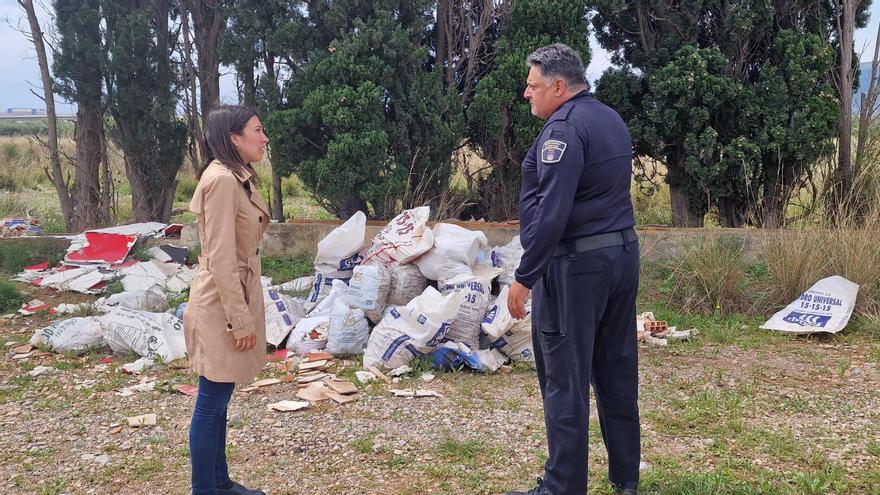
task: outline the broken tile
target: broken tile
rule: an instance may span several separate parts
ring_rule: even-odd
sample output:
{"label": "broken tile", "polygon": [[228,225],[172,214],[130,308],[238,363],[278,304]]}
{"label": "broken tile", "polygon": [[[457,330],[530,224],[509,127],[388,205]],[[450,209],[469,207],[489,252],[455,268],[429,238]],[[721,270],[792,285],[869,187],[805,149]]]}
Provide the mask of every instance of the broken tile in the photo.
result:
{"label": "broken tile", "polygon": [[34,346],[28,343],[29,344],[20,345],[12,348],[12,352],[19,354],[28,353],[35,348]]}
{"label": "broken tile", "polygon": [[320,361],[306,362],[300,363],[298,370],[302,371],[311,370],[323,368],[327,366],[328,360],[318,360]]}
{"label": "broken tile", "polygon": [[378,369],[376,366],[372,365],[366,368],[371,372],[378,378],[388,384],[392,383],[392,380]]}
{"label": "broken tile", "polygon": [[322,373],[313,374],[306,376],[301,376],[297,377],[297,383],[302,384],[306,384],[318,381],[330,376],[326,373],[320,372]]}
{"label": "broken tile", "polygon": [[305,400],[312,402],[326,400],[329,398],[326,392],[331,391],[324,383],[319,381],[311,383],[297,392],[296,397]]}
{"label": "broken tile", "polygon": [[328,361],[334,357],[330,353],[323,351],[312,351],[304,356],[304,361],[308,362],[323,361],[321,360]]}
{"label": "broken tile", "polygon": [[354,383],[346,381],[326,380],[325,384],[331,388],[334,392],[345,395],[352,394],[358,392],[358,388]]}
{"label": "broken tile", "polygon": [[332,391],[330,391],[325,393],[330,399],[339,404],[346,404],[352,402],[356,400],[356,395],[345,395]]}
{"label": "broken tile", "polygon": [[296,401],[284,400],[275,403],[269,404],[268,407],[271,410],[282,412],[296,411],[308,408],[310,405],[310,403],[306,401]]}
{"label": "broken tile", "polygon": [[137,416],[127,418],[128,424],[131,427],[153,426],[157,424],[157,414],[148,414]]}
{"label": "broken tile", "polygon": [[196,386],[185,384],[181,384],[176,386],[175,384],[174,389],[183,394],[190,396],[196,397],[198,394],[198,387]]}
{"label": "broken tile", "polygon": [[276,378],[266,379],[258,380],[250,384],[248,387],[241,389],[242,392],[248,392],[256,390],[260,388],[277,384],[282,382],[281,380]]}

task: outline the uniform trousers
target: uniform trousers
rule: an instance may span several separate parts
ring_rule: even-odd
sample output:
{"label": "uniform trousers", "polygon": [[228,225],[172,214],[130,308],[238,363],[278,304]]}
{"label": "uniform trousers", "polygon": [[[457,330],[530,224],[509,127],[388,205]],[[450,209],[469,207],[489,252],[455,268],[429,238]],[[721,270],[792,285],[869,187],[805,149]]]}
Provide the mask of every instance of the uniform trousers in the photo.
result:
{"label": "uniform trousers", "polygon": [[636,339],[635,305],[639,282],[639,253],[638,240],[627,244],[555,256],[550,263],[547,272],[532,288],[532,328],[536,365],[543,401],[548,444],[548,453],[543,484],[552,495],[582,495],[587,493],[588,468],[589,386],[593,386],[602,436],[609,455],[609,479],[618,489],[637,488],[639,479],[640,449],[640,433],[638,403],[638,351]]}

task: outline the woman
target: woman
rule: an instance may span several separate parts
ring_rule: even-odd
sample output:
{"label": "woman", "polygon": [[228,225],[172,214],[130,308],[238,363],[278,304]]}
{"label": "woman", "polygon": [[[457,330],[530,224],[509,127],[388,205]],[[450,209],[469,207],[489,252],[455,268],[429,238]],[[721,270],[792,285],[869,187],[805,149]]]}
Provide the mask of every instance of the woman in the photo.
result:
{"label": "woman", "polygon": [[189,301],[184,313],[184,326],[190,365],[199,375],[198,394],[189,432],[193,495],[261,495],[262,491],[248,489],[230,479],[225,455],[227,408],[236,382],[250,382],[266,363],[265,323],[258,244],[269,222],[268,211],[255,186],[256,173],[250,164],[262,160],[268,140],[254,111],[245,107],[229,105],[215,108],[208,116],[205,126],[203,149],[207,157],[198,175],[199,181],[189,206],[196,215],[201,246],[198,272],[192,284]]}

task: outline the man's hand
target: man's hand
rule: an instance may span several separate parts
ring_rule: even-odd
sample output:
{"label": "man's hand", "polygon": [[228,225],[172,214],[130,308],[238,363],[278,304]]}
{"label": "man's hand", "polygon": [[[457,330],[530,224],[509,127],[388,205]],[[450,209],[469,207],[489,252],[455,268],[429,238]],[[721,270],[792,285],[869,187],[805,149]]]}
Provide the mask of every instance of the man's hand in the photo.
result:
{"label": "man's hand", "polygon": [[530,289],[518,282],[514,281],[509,290],[508,297],[508,307],[509,311],[514,318],[521,320],[525,318],[527,314],[525,307],[525,301],[528,297],[530,293]]}
{"label": "man's hand", "polygon": [[235,339],[234,342],[235,348],[240,351],[247,351],[255,347],[256,341],[256,333],[251,333],[251,334],[240,339]]}

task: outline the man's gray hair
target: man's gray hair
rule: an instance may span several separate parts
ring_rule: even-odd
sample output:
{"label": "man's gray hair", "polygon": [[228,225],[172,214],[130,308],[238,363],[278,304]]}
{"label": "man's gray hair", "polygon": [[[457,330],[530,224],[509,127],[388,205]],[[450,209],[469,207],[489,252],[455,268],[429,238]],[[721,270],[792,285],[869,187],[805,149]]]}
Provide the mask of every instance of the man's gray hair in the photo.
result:
{"label": "man's gray hair", "polygon": [[562,43],[557,43],[539,48],[533,52],[527,57],[526,62],[529,67],[538,66],[544,77],[564,80],[568,86],[576,87],[584,85],[588,86],[585,76],[585,69],[581,58],[577,51]]}

